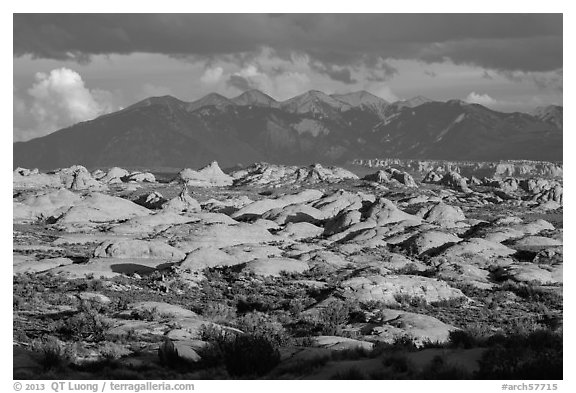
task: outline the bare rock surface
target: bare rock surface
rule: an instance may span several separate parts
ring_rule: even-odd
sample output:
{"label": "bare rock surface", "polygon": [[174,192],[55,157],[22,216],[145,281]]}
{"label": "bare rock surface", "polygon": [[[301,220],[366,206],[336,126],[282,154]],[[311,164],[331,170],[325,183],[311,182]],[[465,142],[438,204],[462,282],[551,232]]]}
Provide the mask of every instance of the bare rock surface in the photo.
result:
{"label": "bare rock surface", "polygon": [[[30,359],[15,350],[18,372],[44,376],[41,345],[56,346],[73,355],[63,365],[69,378],[103,377],[101,370],[83,369],[83,362],[106,360],[119,367],[111,373],[137,370],[155,378],[178,375],[190,379],[227,374],[226,365],[210,356],[217,335],[230,342],[264,335],[280,355],[280,364],[262,378],[290,375],[305,378],[353,375],[351,368],[358,368],[367,376],[406,377],[388,365],[390,356],[404,356],[417,364],[409,375],[440,365],[435,356],[465,361],[470,370],[480,370],[482,356],[494,347],[485,335],[510,338],[533,329],[546,329],[549,334],[561,334],[563,313],[563,198],[561,164],[517,161],[494,163],[388,159],[363,161],[381,170],[364,180],[342,168],[318,166],[297,167],[260,163],[226,174],[214,163],[198,171],[183,170],[177,176],[157,167],[153,173],[116,168],[93,170],[77,165],[47,173],[18,167],[13,173],[13,224],[14,346],[34,354]],[[222,108],[202,109],[196,115],[205,116]],[[187,363],[185,375],[171,361]],[[169,102],[173,111],[185,111],[178,102]],[[60,342],[45,342],[49,334]],[[47,375],[54,377],[60,369],[52,369]],[[273,107],[275,101],[257,100]],[[70,333],[66,326],[81,326]]]}
{"label": "bare rock surface", "polygon": [[409,238],[402,243],[403,247],[418,255],[435,251],[460,242],[462,241],[462,239],[452,234],[435,230],[429,230],[431,231],[421,232]]}
{"label": "bare rock surface", "polygon": [[69,265],[73,263],[72,259],[59,257],[57,258],[48,258],[37,260],[32,257],[27,257],[19,255],[14,255],[13,260],[13,274],[26,273],[37,273],[46,271],[57,267]]}
{"label": "bare rock surface", "polygon": [[91,193],[78,202],[56,220],[58,224],[95,223],[103,223],[129,219],[138,216],[143,216],[151,214],[151,211],[128,200],[121,198],[107,195],[100,193]]}
{"label": "bare rock surface", "polygon": [[541,264],[537,265],[532,263],[516,263],[504,268],[504,276],[516,281],[530,283],[537,282],[543,285],[558,284],[563,282],[563,269],[562,265],[545,265]]}
{"label": "bare rock surface", "polygon": [[285,195],[274,199],[268,199],[268,198],[257,201],[247,205],[232,214],[231,217],[237,219],[243,219],[259,217],[270,210],[283,208],[290,205],[301,204],[307,203],[318,199],[322,197],[323,193],[320,191],[312,189],[307,189],[298,193]]}
{"label": "bare rock surface", "polygon": [[101,182],[108,184],[113,184],[120,183],[122,182],[122,178],[127,177],[128,177],[130,173],[125,169],[117,167],[114,167],[109,169],[105,175],[97,179]]}
{"label": "bare rock surface", "polygon": [[148,194],[144,194],[139,196],[138,198],[134,200],[135,203],[149,209],[160,209],[164,203],[168,201],[158,192],[155,191]]}
{"label": "bare rock surface", "polygon": [[412,223],[418,224],[422,221],[419,217],[406,213],[399,209],[397,207],[393,202],[385,198],[378,198],[370,208],[368,211],[366,220],[375,222],[379,226],[405,221]]}
{"label": "bare rock surface", "polygon": [[513,254],[517,251],[499,243],[487,241],[487,240],[479,238],[471,238],[454,245],[445,250],[441,255],[448,258],[466,255],[477,255],[488,259],[496,257],[505,257]]}
{"label": "bare rock surface", "polygon": [[155,175],[149,172],[134,172],[125,177],[126,182],[138,182],[155,183],[156,181]]}
{"label": "bare rock surface", "polygon": [[286,237],[294,240],[298,240],[314,238],[320,236],[324,232],[323,228],[307,222],[298,222],[296,223],[289,223],[281,230],[275,233],[279,236]]}
{"label": "bare rock surface", "polygon": [[213,161],[212,163],[202,168],[197,171],[187,168],[179,172],[177,176],[173,181],[182,183],[190,186],[201,187],[220,187],[232,185],[233,178],[222,171],[216,161]]}
{"label": "bare rock surface", "polygon": [[298,183],[299,184],[310,184],[322,182],[337,182],[349,179],[359,179],[355,174],[342,168],[334,167],[324,167],[319,164],[315,164],[308,167],[303,167],[276,165],[264,163],[258,163],[246,168],[232,173],[235,185],[254,186],[272,186]]}
{"label": "bare rock surface", "polygon": [[289,258],[276,258],[262,258],[246,263],[246,264],[243,270],[261,276],[279,276],[282,272],[293,273],[301,273],[309,269],[309,266],[307,262]]}
{"label": "bare rock surface", "polygon": [[246,244],[222,248],[220,249],[212,247],[201,248],[193,251],[188,254],[180,266],[181,269],[193,271],[200,271],[207,267],[226,266],[231,266],[243,264],[252,260],[273,257],[278,257],[282,254],[282,250],[274,246],[258,245],[247,245]]}
{"label": "bare rock surface", "polygon": [[135,217],[121,223],[110,228],[110,232],[119,234],[146,235],[151,235],[162,231],[174,225],[183,224],[191,222],[196,222],[200,220],[198,217],[184,216],[168,210],[166,211],[160,211],[154,214]]}
{"label": "bare rock surface", "polygon": [[172,211],[180,213],[186,212],[187,213],[193,212],[197,212],[201,211],[201,206],[198,201],[190,196],[187,187],[184,187],[178,196],[169,200],[162,204],[162,210]]}
{"label": "bare rock surface", "polygon": [[375,336],[380,341],[391,343],[395,342],[399,338],[406,338],[411,341],[417,346],[422,346],[427,343],[445,343],[449,341],[449,335],[451,331],[457,330],[454,326],[448,325],[433,317],[421,314],[391,309],[379,310],[379,316],[382,320],[381,324],[375,326],[371,325],[367,327],[370,331],[370,336]]}
{"label": "bare rock surface", "polygon": [[122,240],[124,241],[113,242],[111,241],[105,242],[98,246],[94,252],[94,258],[130,258],[141,259],[145,258],[158,259],[175,262],[183,260],[187,255],[178,249],[158,240],[152,240],[148,241],[142,240]]}
{"label": "bare rock surface", "polygon": [[150,274],[156,271],[172,265],[172,263],[163,260],[150,258],[143,258],[139,259],[131,258],[94,258],[85,263],[76,263],[58,267],[45,271],[46,273],[63,275],[69,278],[84,278],[89,277],[102,278],[112,278],[124,275],[130,276],[135,274],[142,275]]}
{"label": "bare rock surface", "polygon": [[179,318],[197,318],[198,316],[196,313],[190,310],[186,309],[181,306],[171,304],[162,302],[148,301],[144,301],[142,302],[138,302],[131,305],[130,309],[137,311],[155,311],[161,315]]}
{"label": "bare rock surface", "polygon": [[550,247],[562,246],[562,241],[557,239],[542,236],[538,236],[530,235],[518,240],[511,244],[511,247],[518,249],[532,249],[536,248],[540,249]]}
{"label": "bare rock surface", "polygon": [[461,208],[448,205],[441,202],[430,207],[425,207],[416,214],[421,217],[428,222],[436,224],[445,227],[452,227],[456,226],[456,223],[465,220],[466,218]]}
{"label": "bare rock surface", "polygon": [[418,187],[413,177],[409,174],[405,172],[398,170],[394,168],[385,168],[387,169],[377,171],[376,173],[370,174],[362,178],[363,180],[372,181],[380,183],[386,184],[392,181],[395,181],[404,186],[409,187]]}
{"label": "bare rock surface", "polygon": [[451,287],[444,282],[436,279],[418,276],[404,275],[398,275],[382,276],[376,275],[372,276],[354,278],[341,282],[341,286],[345,291],[345,295],[361,302],[378,301],[393,305],[398,303],[398,296],[404,296],[420,298],[427,302],[432,302],[465,297],[463,293],[459,290]]}
{"label": "bare rock surface", "polygon": [[174,242],[174,246],[182,250],[187,253],[196,249],[211,247],[220,248],[242,244],[259,244],[282,239],[274,235],[261,226],[244,223],[239,223],[233,225],[218,223],[207,225],[203,223],[195,223],[193,224],[186,224],[176,225],[163,232],[162,236]]}
{"label": "bare rock surface", "polygon": [[374,343],[366,341],[356,340],[354,339],[336,336],[317,336],[312,339],[312,346],[322,348],[328,349],[332,351],[338,351],[359,349],[370,350],[374,347]]}
{"label": "bare rock surface", "polygon": [[71,207],[80,202],[81,198],[78,194],[62,188],[62,189],[44,192],[30,196],[19,202],[14,202],[13,211],[14,220],[38,219],[45,218],[52,216],[57,216],[65,212]]}

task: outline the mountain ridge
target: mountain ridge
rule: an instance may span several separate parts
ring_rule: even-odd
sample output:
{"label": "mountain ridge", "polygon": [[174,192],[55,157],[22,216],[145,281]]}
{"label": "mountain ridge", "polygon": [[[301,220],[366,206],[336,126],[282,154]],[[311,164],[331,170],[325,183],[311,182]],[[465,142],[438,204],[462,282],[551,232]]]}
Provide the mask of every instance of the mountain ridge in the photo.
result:
{"label": "mountain ridge", "polygon": [[43,137],[24,142],[14,143],[14,167],[35,167],[49,169],[79,164],[89,167],[121,166],[168,167],[199,167],[215,160],[226,166],[244,165],[259,161],[283,164],[307,164],[312,161],[330,164],[371,157],[480,160],[527,159],[562,161],[562,130],[549,117],[523,113],[506,113],[457,100],[443,102],[417,98],[411,102],[389,103],[367,92],[329,95],[313,90],[287,100],[279,102],[259,91],[253,90],[230,99],[215,92],[190,103],[170,96],[149,97],[119,111],[68,127]]}

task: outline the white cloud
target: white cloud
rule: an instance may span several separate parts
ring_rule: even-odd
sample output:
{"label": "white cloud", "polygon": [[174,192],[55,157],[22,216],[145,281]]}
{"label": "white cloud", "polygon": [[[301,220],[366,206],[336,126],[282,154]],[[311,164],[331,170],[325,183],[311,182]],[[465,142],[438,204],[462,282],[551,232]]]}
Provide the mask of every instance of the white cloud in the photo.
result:
{"label": "white cloud", "polygon": [[168,95],[174,95],[171,89],[165,86],[160,86],[148,83],[145,83],[142,87],[141,92],[142,93],[138,95],[138,99],[142,98],[154,97],[158,97]]}
{"label": "white cloud", "polygon": [[471,92],[465,99],[466,102],[478,104],[486,106],[496,105],[499,102],[487,94],[479,94],[475,92]]}
{"label": "white cloud", "polygon": [[24,140],[45,135],[78,122],[92,119],[116,109],[112,104],[113,98],[110,92],[97,89],[88,89],[78,73],[70,69],[62,68],[53,70],[48,74],[39,72],[35,76],[35,82],[32,87],[27,90],[27,96],[23,98],[14,93],[14,140]]}
{"label": "white cloud", "polygon": [[373,93],[374,94],[378,96],[391,103],[399,100],[399,98],[392,90],[389,86],[380,86],[382,87],[377,87],[373,89],[370,89]]}
{"label": "white cloud", "polygon": [[203,74],[200,78],[201,82],[207,84],[215,84],[219,82],[223,74],[223,68],[218,66],[219,67],[211,68],[207,68]]}

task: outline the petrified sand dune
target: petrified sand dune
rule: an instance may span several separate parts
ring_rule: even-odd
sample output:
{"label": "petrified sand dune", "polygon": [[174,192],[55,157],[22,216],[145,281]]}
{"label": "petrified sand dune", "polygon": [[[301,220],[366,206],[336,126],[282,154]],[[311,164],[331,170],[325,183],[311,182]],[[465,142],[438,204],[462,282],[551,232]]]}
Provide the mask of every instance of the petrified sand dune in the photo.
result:
{"label": "petrified sand dune", "polygon": [[[309,344],[305,347],[289,343],[287,363],[313,356],[358,348],[369,352],[378,345],[410,342],[419,349],[431,342],[449,347],[452,335],[475,321],[491,331],[503,330],[501,310],[540,319],[541,306],[526,303],[533,292],[547,301],[554,318],[561,313],[551,296],[561,296],[563,276],[562,179],[536,177],[536,173],[556,173],[553,166],[444,166],[423,163],[417,170],[386,168],[362,179],[343,169],[319,166],[297,167],[259,163],[227,175],[214,163],[200,170],[182,170],[172,182],[148,172],[132,172],[119,168],[89,172],[80,165],[47,174],[21,168],[15,169],[13,206],[14,240],[13,272],[15,282],[37,279],[42,283],[59,279],[63,288],[80,288],[55,305],[45,294],[34,300],[49,313],[78,312],[79,304],[104,301],[108,310],[122,303],[122,309],[108,315],[110,326],[102,333],[107,337],[155,341],[154,360],[173,357],[200,365],[210,345],[206,325],[223,334],[248,335],[255,325],[270,332],[288,332]],[[473,178],[472,169],[503,175]],[[142,361],[120,344],[126,352],[126,361]],[[31,319],[31,309],[17,316]]]}

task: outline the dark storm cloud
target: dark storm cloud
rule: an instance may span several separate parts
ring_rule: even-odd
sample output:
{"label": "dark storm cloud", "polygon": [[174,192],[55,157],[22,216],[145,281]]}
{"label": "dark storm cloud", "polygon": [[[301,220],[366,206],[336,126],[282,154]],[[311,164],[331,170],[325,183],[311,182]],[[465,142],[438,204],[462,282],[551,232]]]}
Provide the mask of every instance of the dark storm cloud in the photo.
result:
{"label": "dark storm cloud", "polygon": [[249,79],[239,75],[233,74],[227,79],[226,84],[227,86],[235,88],[243,92],[249,90],[258,88],[258,85]]}
{"label": "dark storm cloud", "polygon": [[356,65],[363,62],[373,62],[380,58],[413,59],[429,62],[445,61],[446,57],[459,64],[470,64],[500,70],[545,71],[562,68],[562,14],[376,14],[278,14],[274,15],[254,14],[92,14],[88,15],[68,14],[14,14],[14,56],[29,54],[42,58],[85,60],[92,54],[129,54],[135,52],[161,53],[173,56],[199,56],[209,58],[225,55],[238,55],[257,52],[263,47],[271,47],[278,53],[306,53],[314,60],[322,63],[331,77],[344,81],[352,78],[341,67]]}
{"label": "dark storm cloud", "polygon": [[367,77],[367,81],[382,82],[391,79],[394,75],[398,74],[398,69],[393,66],[385,61],[381,61],[373,64],[369,62],[367,64],[371,69]]}
{"label": "dark storm cloud", "polygon": [[312,62],[310,65],[313,70],[321,74],[327,75],[329,77],[333,80],[341,82],[347,84],[353,84],[358,81],[352,77],[351,71],[349,68],[345,67],[342,68],[336,67],[332,64],[327,64],[320,62]]}

